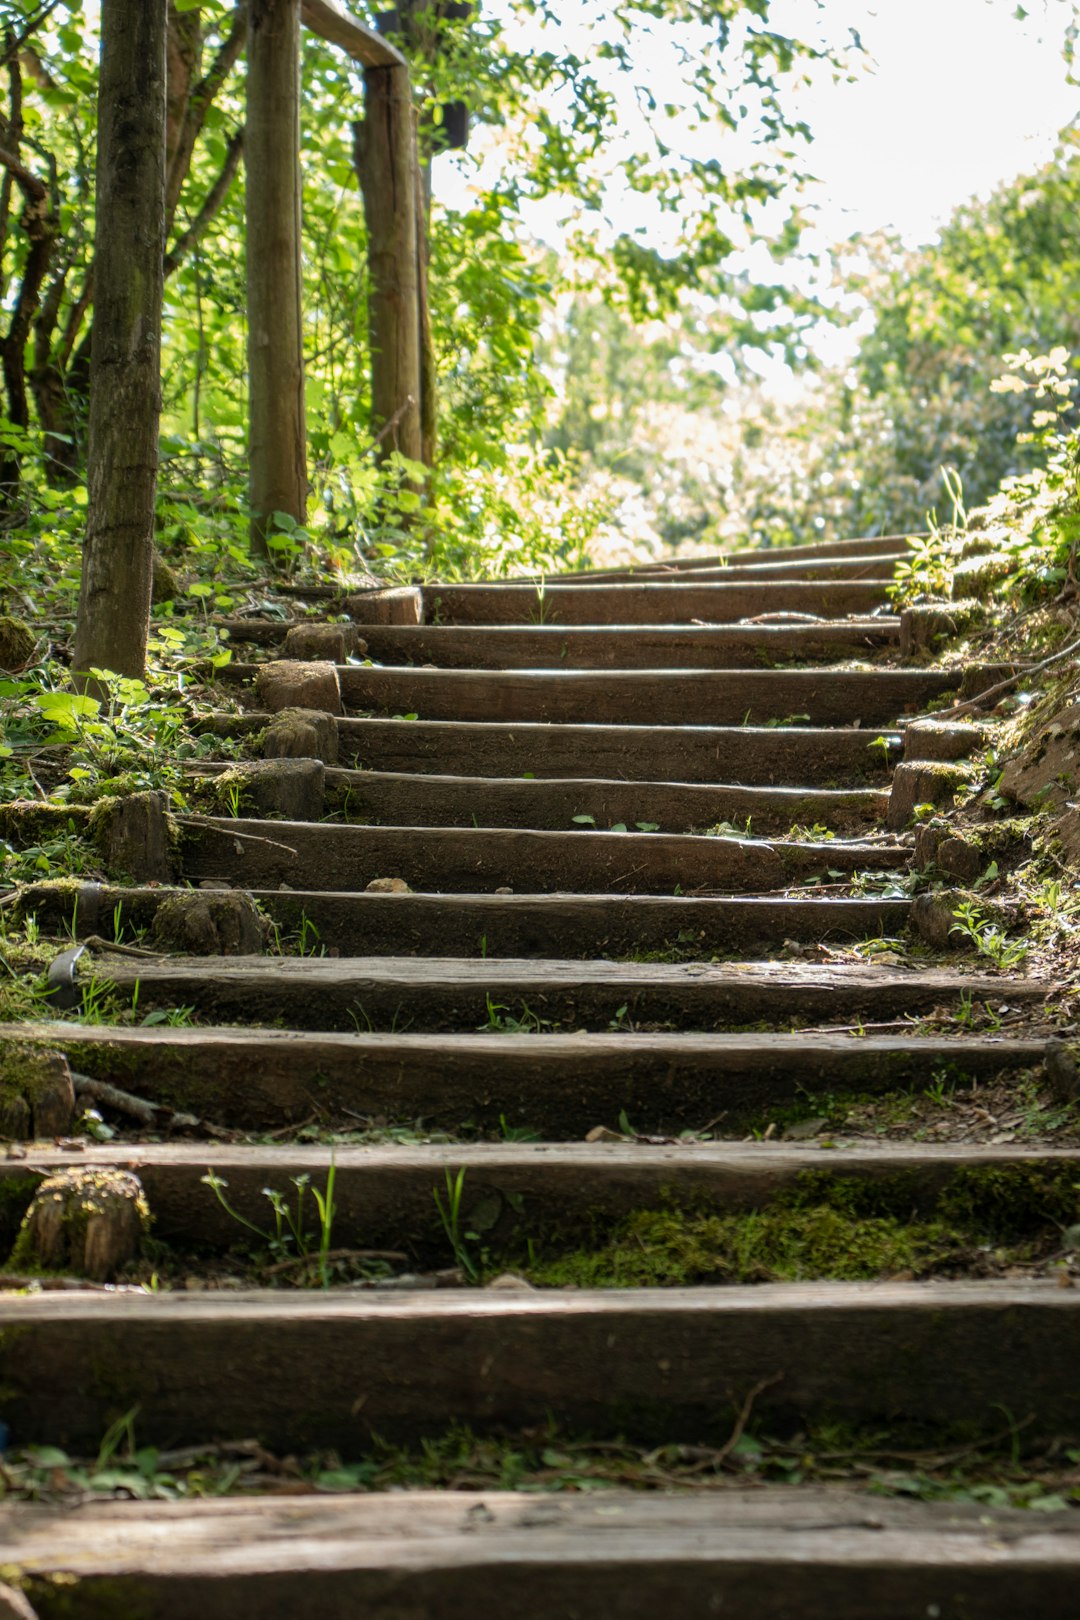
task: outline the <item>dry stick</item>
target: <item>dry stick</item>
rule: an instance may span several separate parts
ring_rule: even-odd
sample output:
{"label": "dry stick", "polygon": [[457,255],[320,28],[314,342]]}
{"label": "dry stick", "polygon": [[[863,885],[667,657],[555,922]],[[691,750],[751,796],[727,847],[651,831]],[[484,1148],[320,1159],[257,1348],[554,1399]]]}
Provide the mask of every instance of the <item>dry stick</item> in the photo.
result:
{"label": "dry stick", "polygon": [[393,1261],[403,1262],[409,1257],[402,1251],[371,1249],[344,1249],[331,1249],[324,1255],[313,1253],[294,1256],[263,1269],[262,1276],[273,1276],[308,1265],[313,1267],[323,1261],[333,1261],[355,1259]]}
{"label": "dry stick", "polygon": [[223,826],[207,817],[189,815],[175,818],[180,825],[191,825],[206,828],[223,836],[267,845],[284,851],[297,858],[299,853],[296,849],[281,842],[263,836],[244,833],[231,827]]}
{"label": "dry stick", "polygon": [[1005,694],[1021,680],[1040,673],[1049,667],[1064,660],[1080,651],[1080,639],[1040,662],[1017,671],[1011,676],[972,698],[945,711],[949,718],[968,712],[974,709],[984,707],[987,701]]}
{"label": "dry stick", "polygon": [[73,1071],[72,1075],[76,1096],[96,1102],[135,1119],[137,1123],[151,1129],[157,1128],[164,1124],[181,1129],[200,1130],[209,1135],[224,1139],[231,1139],[233,1133],[197,1117],[139,1097],[113,1085]]}

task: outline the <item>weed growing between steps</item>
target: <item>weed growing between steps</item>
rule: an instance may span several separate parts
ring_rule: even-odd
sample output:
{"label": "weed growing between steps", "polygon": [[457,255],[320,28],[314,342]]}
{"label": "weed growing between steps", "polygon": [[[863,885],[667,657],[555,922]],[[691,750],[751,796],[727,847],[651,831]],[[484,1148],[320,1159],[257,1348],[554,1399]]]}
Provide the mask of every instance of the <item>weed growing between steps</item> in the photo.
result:
{"label": "weed growing between steps", "polygon": [[754,1485],[812,1484],[880,1496],[1049,1512],[1080,1504],[1080,1448],[1068,1441],[1041,1448],[1026,1447],[1024,1417],[1009,1418],[993,1432],[905,1434],[820,1422],[778,1435],[754,1418],[751,1391],[725,1437],[709,1445],[694,1435],[648,1449],[616,1436],[600,1438],[564,1432],[553,1421],[523,1432],[482,1435],[462,1424],[405,1448],[374,1439],[367,1453],[351,1458],[331,1452],[281,1458],[251,1438],[169,1450],[139,1445],[139,1409],[124,1413],[106,1433],[96,1455],[79,1457],[47,1443],[4,1453],[0,1500],[65,1505],[101,1498],[162,1501],[231,1496],[321,1495],[438,1489],[459,1492],[516,1491],[535,1495],[619,1490],[712,1493]]}

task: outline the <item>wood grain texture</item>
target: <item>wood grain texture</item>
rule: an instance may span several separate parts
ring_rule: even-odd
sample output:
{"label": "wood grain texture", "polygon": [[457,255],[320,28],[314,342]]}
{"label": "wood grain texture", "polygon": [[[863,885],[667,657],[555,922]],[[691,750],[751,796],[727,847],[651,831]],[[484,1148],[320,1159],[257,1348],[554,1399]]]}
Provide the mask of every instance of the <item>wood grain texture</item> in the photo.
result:
{"label": "wood grain texture", "polygon": [[946,1620],[1073,1620],[1080,1563],[1075,1515],[864,1499],[844,1491],[797,1487],[729,1488],[698,1498],[620,1493],[534,1497],[495,1492],[423,1492],[347,1498],[292,1496],[226,1501],[86,1504],[77,1511],[27,1505],[0,1507],[0,1558],[31,1573],[30,1590],[44,1620],[58,1616],[56,1593],[69,1605],[72,1578],[90,1613],[119,1620],[119,1610],[151,1620],[235,1620],[238,1614],[266,1620],[333,1620],[361,1612],[369,1620],[474,1620],[479,1612],[530,1620],[639,1620],[642,1614],[702,1617],[719,1612],[731,1620],[907,1620],[936,1612]]}
{"label": "wood grain texture", "polygon": [[523,1007],[547,1022],[605,1028],[614,1019],[716,1030],[762,1021],[808,1023],[862,1017],[866,1022],[922,1014],[967,996],[993,1005],[1042,1002],[1049,987],[1034,981],[935,971],[914,972],[864,966],[773,962],[672,964],[668,963],[560,962],[543,959],[464,961],[440,958],[324,958],[278,959],[260,957],[119,959],[100,954],[92,963],[97,983],[112,983],[125,1001],[139,984],[139,1007],[193,1006],[202,1017],[257,1022],[283,1016],[293,1027],[324,1029],[375,1028],[486,1029],[491,1006],[520,1017]]}
{"label": "wood grain texture", "polygon": [[480,1211],[485,1243],[492,1248],[527,1234],[544,1248],[549,1233],[557,1233],[560,1248],[584,1241],[595,1247],[606,1223],[618,1222],[636,1210],[686,1208],[699,1215],[762,1209],[795,1190],[806,1175],[834,1177],[839,1185],[885,1184],[894,1191],[902,1183],[906,1214],[927,1216],[958,1173],[1049,1169],[1080,1174],[1080,1151],[957,1146],[849,1146],[840,1151],[759,1143],[654,1145],[629,1142],[597,1145],[467,1144],[399,1147],[245,1146],[214,1144],[89,1145],[81,1152],[31,1146],[22,1161],[0,1160],[0,1183],[6,1188],[74,1166],[132,1171],[138,1175],[153,1214],[155,1239],[201,1252],[229,1250],[237,1241],[236,1223],[203,1184],[208,1164],[227,1181],[229,1203],[256,1226],[265,1222],[267,1206],[263,1190],[305,1175],[321,1190],[334,1169],[334,1246],[406,1250],[409,1262],[438,1267],[447,1263],[446,1237],[431,1195],[449,1173],[466,1172],[464,1213],[467,1226]]}
{"label": "wood grain texture", "polygon": [[51,1293],[0,1298],[0,1374],[13,1444],[41,1441],[83,1451],[96,1446],[111,1420],[138,1402],[141,1444],[191,1444],[215,1435],[257,1435],[273,1449],[358,1451],[374,1433],[394,1443],[437,1434],[456,1421],[485,1432],[546,1422],[596,1436],[626,1435],[640,1441],[721,1441],[748,1391],[775,1374],[755,1402],[755,1416],[773,1430],[818,1418],[866,1424],[888,1421],[892,1439],[939,1424],[964,1423],[972,1433],[1001,1431],[1001,1408],[1031,1416],[1027,1440],[1080,1434],[1080,1389],[1074,1377],[1080,1295],[1048,1281],[998,1283],[771,1284],[718,1288],[515,1294],[466,1289],[404,1295],[392,1293],[98,1295]]}
{"label": "wood grain texture", "polygon": [[701,832],[725,820],[758,835],[787,833],[794,825],[823,825],[834,831],[865,832],[883,824],[890,796],[882,789],[841,790],[751,787],[640,781],[606,781],[588,778],[550,779],[482,778],[332,770],[326,776],[327,806],[350,821],[369,821],[398,826],[477,826],[572,831],[576,815],[590,814],[599,830],[620,822],[632,830],[642,820],[667,833]]}
{"label": "wood grain texture", "polygon": [[182,871],[190,880],[226,879],[249,888],[292,887],[362,891],[374,879],[398,877],[415,890],[476,892],[504,887],[520,892],[706,893],[710,891],[750,893],[781,889],[800,880],[828,873],[894,869],[904,864],[908,851],[898,843],[773,841],[657,833],[575,830],[552,832],[500,827],[428,828],[421,839],[413,829],[284,821],[268,823],[240,818],[209,818],[184,827]]}
{"label": "wood grain texture", "polygon": [[[866,656],[898,643],[899,620],[885,616],[881,619],[813,625],[580,627],[547,625],[477,626],[428,625],[383,627],[367,625],[362,632],[371,659],[384,664],[432,664],[445,668],[707,668],[724,669],[772,665],[776,662]],[[250,634],[251,621],[230,621],[232,636],[241,639]],[[281,637],[284,627],[255,624],[260,637]]]}
{"label": "wood grain texture", "polygon": [[640,1131],[665,1133],[714,1124],[731,1133],[808,1093],[876,1093],[920,1083],[945,1064],[962,1076],[979,1078],[1038,1066],[1046,1043],[985,1038],[800,1034],[589,1033],[532,1035],[333,1033],[260,1028],[111,1028],[54,1024],[5,1026],[1,1038],[63,1049],[77,1070],[240,1130],[274,1128],[310,1120],[314,1101],[320,1110],[454,1128],[465,1117],[485,1128],[499,1129],[501,1121],[541,1131],[548,1139],[580,1138],[597,1123],[615,1125],[623,1108]]}
{"label": "wood grain texture", "polygon": [[424,591],[428,621],[438,623],[536,623],[577,624],[727,622],[771,612],[790,611],[815,614],[864,614],[887,601],[885,581],[793,581],[785,583],[704,583],[641,582],[588,584],[545,582],[541,589],[531,584],[432,585]]}
{"label": "wood grain texture", "polygon": [[349,665],[338,669],[345,708],[389,713],[414,712],[424,719],[467,721],[525,721],[667,726],[684,724],[689,716],[701,725],[760,725],[797,716],[799,723],[823,726],[893,726],[899,717],[935,701],[945,703],[961,684],[962,670],[784,670],[696,671],[653,670],[583,671],[568,669],[489,671],[375,668]]}
{"label": "wood grain texture", "polygon": [[[341,759],[352,758],[365,769],[488,776],[597,777],[614,780],[657,780],[716,783],[849,786],[885,781],[886,771],[882,750],[874,745],[876,733],[849,728],[718,726],[547,725],[534,722],[476,722],[373,720],[340,720]],[[897,757],[899,740],[890,746],[889,758]]]}

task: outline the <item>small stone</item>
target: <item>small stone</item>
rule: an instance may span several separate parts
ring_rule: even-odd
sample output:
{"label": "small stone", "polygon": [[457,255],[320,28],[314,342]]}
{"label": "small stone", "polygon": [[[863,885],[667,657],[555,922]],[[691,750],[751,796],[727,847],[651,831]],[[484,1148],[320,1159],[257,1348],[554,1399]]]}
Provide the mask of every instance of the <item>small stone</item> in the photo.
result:
{"label": "small stone", "polygon": [[497,895],[512,895],[514,892],[513,888],[508,886],[499,886],[493,891]]}
{"label": "small stone", "polygon": [[605,1126],[600,1125],[589,1130],[584,1138],[587,1143],[616,1142],[623,1142],[627,1140],[620,1132],[612,1130]]}
{"label": "small stone", "polygon": [[405,880],[397,877],[375,878],[366,885],[366,892],[393,894],[410,894],[414,892]]}
{"label": "small stone", "polygon": [[224,880],[216,879],[205,879],[200,881],[198,886],[200,890],[226,892],[231,892],[232,885]]}
{"label": "small stone", "polygon": [[292,708],[280,711],[268,726],[263,739],[263,753],[265,758],[293,758],[321,760],[326,765],[335,765],[338,759],[339,745],[337,721],[333,716],[314,709]]}
{"label": "small stone", "polygon": [[336,716],[342,713],[342,703],[337,669],[333,663],[322,661],[277,660],[260,668],[256,681],[256,690],[259,702],[273,714],[291,708],[305,708]]}
{"label": "small stone", "polygon": [[516,1274],[507,1272],[499,1275],[486,1284],[487,1289],[495,1291],[515,1291],[519,1292],[528,1291],[535,1291],[534,1286],[525,1279]]}
{"label": "small stone", "polygon": [[794,1141],[808,1140],[818,1135],[829,1123],[827,1117],[813,1117],[800,1121],[794,1122],[785,1126],[782,1132],[783,1140]]}
{"label": "small stone", "polygon": [[264,948],[267,926],[254,901],[243,891],[199,891],[181,891],[165,898],[157,907],[152,930],[152,939],[155,947],[162,950],[205,956],[232,956],[258,954]]}
{"label": "small stone", "polygon": [[96,1281],[107,1281],[138,1256],[149,1229],[149,1211],[140,1179],[130,1172],[103,1168],[81,1167],[57,1172],[41,1181],[22,1223],[8,1265],[10,1270],[67,1272]]}
{"label": "small stone", "polygon": [[75,1111],[74,1081],[66,1058],[60,1051],[39,1051],[13,1043],[5,1043],[6,1048],[0,1055],[0,1138],[18,1141],[62,1135],[71,1129]]}
{"label": "small stone", "polygon": [[960,938],[952,932],[956,921],[954,911],[958,903],[958,897],[952,891],[923,892],[914,898],[911,905],[910,917],[912,929],[921,940],[937,949],[944,949],[957,946]]}

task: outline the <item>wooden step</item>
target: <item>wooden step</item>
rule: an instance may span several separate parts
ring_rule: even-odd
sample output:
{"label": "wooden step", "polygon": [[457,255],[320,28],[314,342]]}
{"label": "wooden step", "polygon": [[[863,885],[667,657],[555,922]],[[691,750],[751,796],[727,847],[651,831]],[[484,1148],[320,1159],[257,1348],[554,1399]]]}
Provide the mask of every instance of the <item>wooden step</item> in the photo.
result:
{"label": "wooden step", "polygon": [[700,832],[724,822],[757,835],[788,833],[793,826],[824,826],[835,832],[852,831],[884,822],[890,795],[883,789],[828,790],[583,779],[500,779],[334,770],[326,775],[326,810],[356,822],[365,820],[395,826],[472,826],[570,830],[578,817],[589,816],[601,831],[620,823],[632,830],[642,821],[668,833]]}
{"label": "wooden step", "polygon": [[466,1119],[481,1129],[529,1128],[553,1140],[579,1139],[598,1123],[615,1128],[622,1110],[642,1132],[664,1134],[711,1125],[729,1135],[751,1122],[760,1126],[806,1097],[871,1094],[927,1085],[939,1074],[976,1079],[1040,1066],[1046,1049],[1043,1041],[964,1036],[793,1034],[545,1034],[310,1034],[274,1029],[83,1026],[64,1022],[0,1026],[3,1041],[30,1042],[66,1051],[75,1069],[227,1127],[251,1130],[297,1126],[310,1120],[314,1103],[321,1117],[416,1122],[455,1132]]}
{"label": "wooden step", "polygon": [[[790,546],[761,545],[737,548],[721,553],[692,553],[666,559],[654,558],[615,567],[559,571],[557,578],[582,581],[615,578],[632,579],[655,574],[664,575],[693,571],[701,567],[718,567],[767,562],[771,560],[796,562],[833,558],[877,556],[904,557],[910,552],[912,536],[888,535],[794,544]],[[539,580],[542,575],[529,575],[528,580]]]}
{"label": "wooden step", "polygon": [[1072,1620],[1080,1569],[1080,1541],[1073,1513],[1017,1511],[968,1502],[916,1503],[811,1487],[728,1488],[701,1496],[602,1492],[576,1495],[414,1491],[377,1496],[275,1495],[256,1500],[86,1503],[78,1508],[18,1505],[0,1508],[0,1555],[7,1570],[24,1572],[28,1592],[43,1618],[137,1616],[142,1620],[224,1620],[337,1620],[352,1614],[371,1620],[467,1620],[481,1613],[530,1620],[635,1620],[644,1614],[687,1617],[720,1613],[728,1620],[898,1620],[940,1615],[950,1620]]}
{"label": "wooden step", "polygon": [[[911,903],[905,899],[813,897],[673,897],[630,895],[562,895],[398,894],[256,889],[248,892],[284,934],[283,950],[290,950],[289,936],[304,932],[308,950],[334,949],[343,954],[541,956],[630,956],[644,952],[718,955],[755,948],[777,949],[787,941],[846,943],[898,935],[907,927]],[[28,885],[19,891],[15,919],[35,916],[40,932],[113,938],[119,921],[122,940],[151,927],[162,902],[179,891],[161,886],[129,889],[90,882],[74,885]]]}
{"label": "wooden step", "polygon": [[[771,667],[782,663],[870,656],[899,644],[899,620],[890,616],[869,620],[790,624],[694,626],[562,627],[555,625],[460,626],[446,625],[366,626],[363,635],[369,657],[381,664],[432,664],[445,668],[521,668],[630,669]],[[245,639],[244,631],[231,630],[231,639]]]}
{"label": "wooden step", "polygon": [[[895,548],[888,552],[874,553],[850,553],[831,558],[805,558],[779,551],[758,553],[755,559],[736,558],[710,562],[707,558],[679,570],[674,576],[679,580],[704,582],[728,579],[734,583],[755,581],[876,579],[892,582],[895,563],[906,555],[903,549]],[[667,569],[661,566],[646,572],[638,571],[628,576],[632,579],[672,577]],[[566,577],[559,573],[556,580]],[[591,576],[584,575],[582,583]]]}
{"label": "wooden step", "polygon": [[774,612],[794,612],[836,616],[865,614],[888,601],[885,581],[804,581],[780,582],[725,583],[619,582],[608,584],[507,584],[437,585],[424,588],[425,621],[434,623],[487,624],[513,623],[601,625],[605,624],[724,623]]}
{"label": "wooden step", "polygon": [[348,665],[338,668],[342,699],[347,708],[394,714],[413,712],[427,720],[551,722],[665,726],[681,725],[689,714],[706,726],[794,722],[824,726],[849,725],[855,720],[864,726],[894,725],[901,714],[948,701],[961,685],[963,670],[842,670],[638,671],[517,670],[503,671],[400,669]]}
{"label": "wooden step", "polygon": [[619,1435],[642,1442],[722,1443],[751,1389],[756,1422],[793,1429],[810,1420],[889,1425],[890,1438],[961,1424],[970,1438],[1001,1432],[1002,1410],[1025,1417],[1025,1443],[1080,1436],[1080,1386],[1074,1376],[1080,1325],[1080,1291],[1039,1282],[834,1283],[564,1292],[382,1292],[105,1294],[52,1292],[0,1297],[0,1371],[10,1443],[96,1449],[111,1422],[135,1405],[141,1445],[182,1445],[253,1434],[279,1454],[326,1448],[355,1456],[375,1435],[391,1443],[422,1440],[460,1423],[487,1433],[548,1423],[599,1438]]}
{"label": "wooden step", "polygon": [[631,1142],[597,1144],[465,1144],[371,1147],[296,1145],[255,1146],[199,1143],[80,1145],[82,1151],[31,1145],[24,1160],[0,1160],[5,1219],[13,1227],[37,1180],[72,1166],[130,1170],[139,1176],[152,1214],[154,1238],[187,1253],[222,1253],[245,1241],[235,1219],[204,1184],[208,1166],[227,1183],[229,1206],[257,1227],[266,1225],[268,1207],[264,1189],[286,1190],[303,1176],[322,1191],[333,1171],[333,1247],[405,1251],[403,1262],[436,1267],[451,1263],[447,1240],[432,1194],[463,1170],[465,1228],[472,1228],[475,1210],[485,1246],[496,1256],[512,1242],[523,1252],[526,1235],[545,1257],[597,1240],[597,1233],[637,1211],[659,1208],[713,1214],[762,1210],[811,1186],[829,1184],[837,1198],[879,1187],[884,1210],[902,1205],[904,1218],[932,1219],[942,1195],[975,1174],[1004,1178],[1018,1171],[1080,1175],[1080,1151],[991,1147],[846,1146],[841,1150],[757,1143],[653,1145]]}
{"label": "wooden step", "polygon": [[[501,723],[385,720],[339,720],[341,753],[366,769],[492,777],[521,775],[718,783],[847,786],[882,780],[900,754],[900,737],[886,728],[884,747],[877,744],[874,728],[761,727],[585,725],[553,726],[530,722]],[[258,717],[242,723],[258,727]]]}
{"label": "wooden step", "polygon": [[568,1027],[671,1022],[715,1031],[768,1020],[784,1026],[858,1018],[870,1021],[925,1014],[940,1006],[957,1006],[963,997],[996,1005],[1040,1004],[1048,987],[1035,981],[931,970],[919,972],[854,964],[784,962],[714,963],[654,963],[572,962],[542,959],[356,958],[115,958],[100,954],[79,976],[114,986],[122,1001],[136,999],[139,1011],[189,1005],[203,1018],[265,1023],[276,1017],[295,1027],[314,1029],[474,1029],[486,1027],[493,1016],[529,1017]]}
{"label": "wooden step", "polygon": [[475,892],[506,887],[518,892],[595,892],[652,893],[777,890],[818,875],[902,868],[910,851],[895,842],[792,842],[640,832],[618,833],[584,828],[558,832],[483,827],[426,829],[422,838],[411,828],[218,818],[183,822],[183,875],[194,880],[219,879],[250,888],[294,887],[361,891],[374,879],[400,877],[414,890]]}

